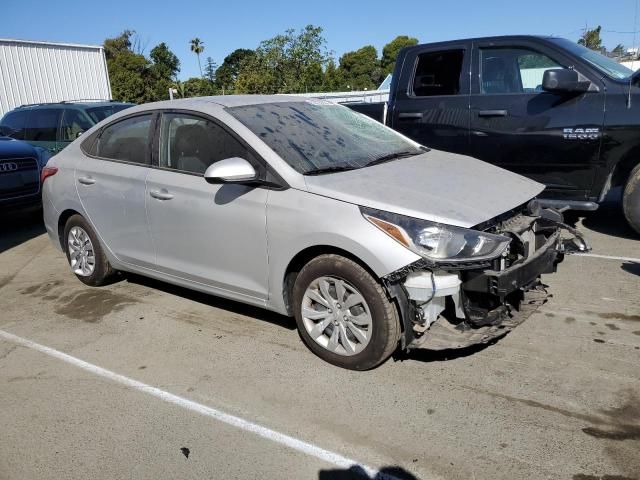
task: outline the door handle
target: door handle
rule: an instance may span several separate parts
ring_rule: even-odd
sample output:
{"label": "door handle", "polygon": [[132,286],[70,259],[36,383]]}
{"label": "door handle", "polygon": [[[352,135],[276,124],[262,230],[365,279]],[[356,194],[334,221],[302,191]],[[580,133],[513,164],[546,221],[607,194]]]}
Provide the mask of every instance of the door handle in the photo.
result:
{"label": "door handle", "polygon": [[477,113],[479,117],[504,117],[508,115],[508,111],[506,110],[481,110]]}
{"label": "door handle", "polygon": [[78,177],[78,182],[84,185],[92,185],[96,183],[96,180],[91,177],[87,176],[88,177]]}
{"label": "door handle", "polygon": [[174,198],[174,195],[163,189],[164,190],[152,190],[149,192],[150,196],[159,200],[170,200]]}
{"label": "door handle", "polygon": [[398,117],[399,119],[408,120],[417,120],[423,118],[423,113],[419,112],[413,112],[411,113],[399,113]]}

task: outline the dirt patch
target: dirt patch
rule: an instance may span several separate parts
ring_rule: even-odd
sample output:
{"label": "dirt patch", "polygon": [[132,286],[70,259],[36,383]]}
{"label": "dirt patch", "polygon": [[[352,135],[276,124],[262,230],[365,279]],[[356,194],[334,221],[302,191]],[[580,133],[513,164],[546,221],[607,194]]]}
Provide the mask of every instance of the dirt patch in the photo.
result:
{"label": "dirt patch", "polygon": [[95,323],[103,319],[106,315],[123,310],[126,306],[138,303],[135,299],[121,294],[101,289],[86,290],[60,298],[55,307],[55,312],[73,319],[80,320],[90,323]]}
{"label": "dirt patch", "polygon": [[53,289],[63,284],[58,280],[54,281],[32,285],[21,290],[20,293],[24,295],[33,295],[42,296],[48,293]]}
{"label": "dirt patch", "polygon": [[636,315],[634,314],[630,315],[626,314],[613,312],[600,313],[588,311],[584,313],[586,313],[591,315],[595,315],[603,319],[614,319],[632,321],[640,321],[640,315]]}
{"label": "dirt patch", "polygon": [[577,320],[573,317],[566,317],[565,319],[565,323],[570,324],[575,322]]}
{"label": "dirt patch", "polygon": [[611,330],[616,331],[620,330],[620,329],[617,325],[609,323],[606,323],[605,326]]}

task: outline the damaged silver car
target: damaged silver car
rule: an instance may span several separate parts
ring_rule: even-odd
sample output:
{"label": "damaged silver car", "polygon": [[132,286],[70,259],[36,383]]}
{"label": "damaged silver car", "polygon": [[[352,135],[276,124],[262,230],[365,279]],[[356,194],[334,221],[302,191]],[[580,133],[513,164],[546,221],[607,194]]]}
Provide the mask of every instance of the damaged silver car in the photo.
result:
{"label": "damaged silver car", "polygon": [[223,96],[154,103],[130,108],[100,123],[51,160],[43,172],[44,218],[51,240],[65,253],[73,273],[84,283],[95,286],[106,284],[117,271],[132,272],[294,316],[301,336],[310,349],[326,361],[345,368],[363,370],[378,366],[397,350],[460,348],[497,339],[526,318],[547,296],[540,275],[554,272],[566,252],[590,249],[580,234],[565,224],[559,211],[539,208],[535,200],[543,185],[468,157],[431,150],[362,115],[336,104],[290,96]]}

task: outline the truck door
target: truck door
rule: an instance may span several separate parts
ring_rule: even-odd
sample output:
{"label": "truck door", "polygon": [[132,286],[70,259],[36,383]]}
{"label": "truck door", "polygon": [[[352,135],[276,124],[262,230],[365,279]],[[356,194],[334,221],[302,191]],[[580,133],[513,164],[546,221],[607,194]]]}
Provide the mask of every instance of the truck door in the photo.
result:
{"label": "truck door", "polygon": [[543,75],[546,69],[574,68],[572,59],[557,51],[546,48],[543,44],[527,41],[510,42],[506,41],[480,42],[474,44],[474,70],[471,99],[470,152],[472,156],[531,178],[548,186],[542,196],[559,199],[585,200],[592,185],[599,156],[600,141],[604,118],[604,95],[596,90],[604,88],[598,78],[590,78],[587,72],[580,72],[598,87],[588,92],[576,95],[550,93],[542,90]]}
{"label": "truck door", "polygon": [[401,73],[394,90],[393,107],[389,114],[391,127],[422,144],[435,149],[464,154],[468,154],[470,73],[470,44],[463,42],[439,46],[429,46],[411,49],[402,61]]}

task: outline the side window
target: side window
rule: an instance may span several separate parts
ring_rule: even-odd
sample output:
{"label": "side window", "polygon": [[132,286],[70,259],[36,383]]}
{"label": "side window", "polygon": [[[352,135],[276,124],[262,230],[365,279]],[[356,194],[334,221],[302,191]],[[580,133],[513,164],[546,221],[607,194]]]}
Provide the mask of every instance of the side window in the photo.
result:
{"label": "side window", "polygon": [[30,117],[26,125],[25,134],[25,139],[29,141],[54,142],[57,140],[57,133],[62,113],[62,109],[36,109],[31,111]]}
{"label": "side window", "polygon": [[422,97],[444,95],[456,95],[460,93],[460,81],[464,56],[464,50],[448,50],[450,51],[431,52],[419,54],[412,88],[414,96]]}
{"label": "side window", "polygon": [[220,126],[213,122],[206,119],[185,114],[163,114],[160,141],[160,167],[198,174],[203,174],[210,165],[218,161],[233,157],[241,157],[255,164],[250,152],[237,140]]}
{"label": "side window", "polygon": [[74,109],[66,109],[63,114],[61,126],[61,136],[60,140],[63,141],[70,142],[74,140],[83,132],[91,128],[93,124],[82,111]]}
{"label": "side window", "polygon": [[125,161],[142,164],[149,164],[149,139],[153,114],[146,114],[123,120],[105,127],[100,136],[91,149],[95,155],[104,158]]}
{"label": "side window", "polygon": [[480,61],[481,93],[486,94],[517,93],[527,93],[542,92],[543,73],[548,69],[566,68],[544,54],[526,48],[486,48],[480,50]]}
{"label": "side window", "polygon": [[25,131],[24,129],[29,112],[27,111],[16,111],[7,113],[0,124],[0,135],[8,136],[16,139],[23,140],[25,139]]}

